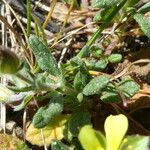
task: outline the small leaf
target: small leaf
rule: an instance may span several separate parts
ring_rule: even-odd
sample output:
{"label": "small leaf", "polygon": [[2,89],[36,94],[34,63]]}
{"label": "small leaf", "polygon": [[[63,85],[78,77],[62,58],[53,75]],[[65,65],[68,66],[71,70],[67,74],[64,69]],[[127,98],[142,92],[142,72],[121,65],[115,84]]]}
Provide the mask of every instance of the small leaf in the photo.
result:
{"label": "small leaf", "polygon": [[150,19],[141,14],[137,13],[134,15],[134,18],[138,23],[142,30],[145,34],[146,36],[150,38]]}
{"label": "small leaf", "polygon": [[140,87],[137,83],[130,79],[128,81],[128,79],[124,81],[119,85],[119,88],[127,98],[131,98],[133,96],[138,92]]}
{"label": "small leaf", "polygon": [[94,65],[95,70],[104,70],[107,66],[108,62],[106,60],[103,59],[99,60],[97,63],[96,61],[95,67]]}
{"label": "small leaf", "polygon": [[[65,125],[65,124],[69,118],[71,116],[67,115],[60,115],[58,116],[57,116],[54,120],[52,124],[49,124],[43,128],[42,129],[43,135],[45,139],[46,145],[49,146],[51,144],[52,140],[56,139],[61,140],[64,136],[63,137],[63,132]],[[26,140],[28,141],[34,145],[43,146],[43,140],[41,134],[41,129],[38,129],[33,126],[33,124],[30,124],[30,125],[27,130],[26,135]]]}
{"label": "small leaf", "polygon": [[134,135],[132,136],[128,136],[124,139],[122,143],[121,148],[120,150],[149,150],[150,138],[147,136]]}
{"label": "small leaf", "polygon": [[102,96],[100,98],[102,101],[110,103],[119,102],[121,99],[117,91],[113,85],[111,84],[109,84],[104,90],[102,93]]}
{"label": "small leaf", "polygon": [[120,146],[121,142],[127,131],[128,127],[128,121],[126,117],[127,116],[125,116],[121,114],[120,115],[116,115],[116,116],[111,115],[106,118],[104,126],[105,130],[107,143],[108,147],[108,149],[113,150],[118,150],[119,146]]}
{"label": "small leaf", "polygon": [[61,75],[60,74],[60,69],[59,71],[57,63],[55,59],[50,52],[50,50],[46,47],[48,46],[45,46],[39,38],[33,35],[32,34],[29,38],[29,45],[32,49],[37,61],[39,66],[40,66],[42,70],[46,71],[55,76]]}
{"label": "small leaf", "polygon": [[81,128],[81,129],[78,137],[84,150],[105,150],[106,148],[106,140],[104,136],[99,132],[94,130],[91,126],[87,125]]}
{"label": "small leaf", "polygon": [[77,57],[83,58],[91,56],[90,55],[89,46],[87,45],[85,45],[80,51],[77,55]]}
{"label": "small leaf", "polygon": [[100,58],[103,53],[103,51],[100,47],[96,46],[92,46],[90,50],[91,50],[92,56],[99,58]]}
{"label": "small leaf", "polygon": [[103,75],[101,76],[99,76],[93,79],[85,86],[83,90],[83,94],[87,96],[97,94],[101,92],[103,88],[104,89],[106,87],[109,82],[109,78]]}
{"label": "small leaf", "polygon": [[148,2],[137,10],[139,11],[137,12],[144,14],[150,11],[150,2]]}
{"label": "small leaf", "polygon": [[69,150],[69,148],[64,144],[60,141],[58,140],[53,140],[51,144],[51,150]]}
{"label": "small leaf", "polygon": [[3,150],[30,150],[26,144],[22,141],[16,137],[11,135],[5,134],[0,134],[0,149]]}
{"label": "small leaf", "polygon": [[122,59],[122,55],[120,54],[111,54],[108,58],[108,60],[112,63],[119,63]]}
{"label": "small leaf", "polygon": [[75,112],[74,112],[70,118],[68,122],[68,128],[70,132],[73,136],[77,137],[79,132],[81,128],[85,125],[91,124],[91,117],[89,113],[90,112],[88,112],[84,110],[79,110]]}
{"label": "small leaf", "polygon": [[50,123],[52,123],[55,117],[60,114],[63,110],[63,99],[62,95],[58,95],[60,94],[56,95],[52,98],[51,102],[48,106],[42,107],[39,109],[38,110],[34,116],[33,119],[32,123],[33,122],[34,127],[39,128],[41,128],[45,126]]}
{"label": "small leaf", "polygon": [[92,7],[97,8],[101,8],[112,7],[110,6],[116,5],[120,3],[120,0],[92,0]]}
{"label": "small leaf", "polygon": [[79,91],[80,91],[84,88],[82,87],[86,87],[85,86],[88,82],[89,75],[87,73],[80,71],[76,74],[74,81],[74,88]]}

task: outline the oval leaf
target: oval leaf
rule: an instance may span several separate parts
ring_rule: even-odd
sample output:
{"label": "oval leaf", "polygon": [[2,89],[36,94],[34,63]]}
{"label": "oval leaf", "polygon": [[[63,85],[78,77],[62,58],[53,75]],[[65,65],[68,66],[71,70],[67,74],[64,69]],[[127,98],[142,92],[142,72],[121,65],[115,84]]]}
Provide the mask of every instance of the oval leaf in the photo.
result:
{"label": "oval leaf", "polygon": [[32,34],[29,38],[29,45],[33,51],[34,54],[38,63],[38,64],[42,70],[46,71],[55,76],[58,76],[60,73],[60,69],[59,71],[57,63],[55,59],[50,52],[49,48],[43,44],[41,40],[37,37],[33,35]]}
{"label": "oval leaf", "polygon": [[83,90],[83,94],[87,96],[97,94],[101,92],[103,88],[104,89],[106,87],[109,82],[109,78],[103,75],[101,76],[99,76],[93,79],[85,86]]}

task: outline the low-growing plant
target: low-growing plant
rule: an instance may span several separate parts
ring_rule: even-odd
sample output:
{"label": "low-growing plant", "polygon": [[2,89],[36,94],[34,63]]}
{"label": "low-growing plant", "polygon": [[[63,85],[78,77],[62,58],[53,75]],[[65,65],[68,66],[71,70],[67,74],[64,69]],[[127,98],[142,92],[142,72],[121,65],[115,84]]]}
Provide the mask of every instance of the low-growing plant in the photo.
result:
{"label": "low-growing plant", "polygon": [[[51,143],[52,150],[56,150],[61,149],[65,150],[70,149],[60,141],[63,138],[76,147],[82,148],[78,140],[78,136],[82,145],[85,150],[99,149],[116,150],[120,149],[122,150],[132,146],[136,148],[139,143],[141,147],[141,141],[144,141],[145,146],[143,150],[146,150],[149,141],[149,137],[137,136],[129,136],[122,141],[128,127],[128,122],[126,117],[122,115],[116,116],[111,116],[106,119],[105,126],[106,137],[102,134],[91,127],[92,121],[91,122],[92,115],[90,111],[93,106],[92,104],[95,99],[108,104],[112,104],[113,103],[127,105],[126,99],[130,100],[135,94],[139,91],[140,87],[130,76],[126,76],[124,71],[115,76],[109,74],[104,71],[111,65],[117,64],[123,60],[123,56],[118,52],[106,55],[101,47],[94,45],[94,43],[108,25],[114,21],[118,23],[118,29],[122,31],[126,21],[135,19],[145,34],[150,38],[150,21],[143,15],[149,10],[150,4],[149,2],[137,10],[134,8],[138,1],[130,0],[92,0],[92,6],[95,8],[100,8],[103,10],[96,15],[95,20],[100,24],[99,29],[95,32],[91,38],[76,56],[59,65],[51,52],[52,49],[48,47],[42,35],[28,33],[28,48],[31,49],[35,57],[35,65],[33,66],[29,65],[25,60],[19,58],[11,52],[6,55],[7,51],[0,50],[0,70],[1,76],[6,75],[6,77],[11,84],[6,87],[0,84],[0,92],[3,92],[0,96],[0,102],[13,103],[16,101],[20,101],[19,105],[14,105],[13,107],[15,111],[21,110],[28,106],[33,99],[38,103],[43,101],[44,105],[40,105],[33,117],[32,123],[27,132],[27,140],[34,144],[31,137],[32,133],[30,134],[32,128],[34,133],[38,133],[37,137],[39,137],[40,129],[42,129],[46,132],[52,132],[46,137],[53,137],[46,143],[48,147]],[[60,125],[59,123],[63,120],[61,116],[69,114]],[[56,131],[57,135],[52,134]],[[58,122],[56,124],[56,117]],[[131,66],[127,66],[128,69]],[[62,133],[62,129],[65,131]],[[42,145],[40,141],[40,146]]]}

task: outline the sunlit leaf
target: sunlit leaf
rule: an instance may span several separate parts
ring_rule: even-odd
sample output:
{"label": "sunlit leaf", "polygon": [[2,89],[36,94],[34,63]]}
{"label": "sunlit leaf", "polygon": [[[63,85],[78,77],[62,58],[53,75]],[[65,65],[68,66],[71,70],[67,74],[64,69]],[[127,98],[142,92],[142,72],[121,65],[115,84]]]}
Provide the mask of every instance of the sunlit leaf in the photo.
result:
{"label": "sunlit leaf", "polygon": [[128,127],[128,121],[126,117],[127,116],[125,116],[121,114],[120,115],[116,115],[116,116],[111,115],[106,118],[104,126],[105,130],[107,143],[108,147],[108,150],[118,150],[119,146],[120,146],[121,142],[123,139],[127,131]]}
{"label": "sunlit leaf", "polygon": [[83,90],[83,94],[87,96],[97,94],[101,92],[103,88],[104,89],[106,87],[109,82],[109,78],[103,75],[102,75],[100,76],[99,76],[93,79],[85,86]]}
{"label": "sunlit leaf", "polygon": [[42,70],[46,71],[55,76],[61,75],[60,74],[60,69],[59,71],[58,66],[56,60],[52,55],[50,51],[47,46],[45,46],[42,42],[37,36],[31,35],[29,38],[29,45],[32,49],[37,61],[39,66],[40,66]]}
{"label": "sunlit leaf", "polygon": [[42,129],[43,135],[45,139],[46,145],[49,146],[51,144],[52,140],[56,139],[60,140],[64,137],[63,132],[65,125],[65,124],[69,118],[69,115],[60,115],[56,117],[55,118],[52,124],[50,124],[44,127],[45,128],[38,129],[33,126],[33,124],[30,124],[30,125],[27,130],[26,135],[26,140],[33,144],[34,145],[43,146],[43,141],[41,133],[41,129]]}
{"label": "sunlit leaf", "polygon": [[112,63],[117,63],[121,61],[122,59],[122,55],[120,54],[111,54],[108,58],[108,60]]}
{"label": "sunlit leaf", "polygon": [[143,15],[139,13],[136,13],[134,16],[134,18],[138,23],[142,30],[145,34],[147,36],[150,38],[150,19],[147,17],[146,17]]}
{"label": "sunlit leaf", "polygon": [[116,5],[121,2],[119,1],[121,0],[92,0],[92,7],[97,8],[104,8],[109,7],[115,5]]}
{"label": "sunlit leaf", "polygon": [[126,97],[130,98],[136,94],[139,90],[140,86],[135,82],[131,79],[127,80],[129,79],[126,80],[121,82],[121,85],[120,83],[119,88],[123,93]]}

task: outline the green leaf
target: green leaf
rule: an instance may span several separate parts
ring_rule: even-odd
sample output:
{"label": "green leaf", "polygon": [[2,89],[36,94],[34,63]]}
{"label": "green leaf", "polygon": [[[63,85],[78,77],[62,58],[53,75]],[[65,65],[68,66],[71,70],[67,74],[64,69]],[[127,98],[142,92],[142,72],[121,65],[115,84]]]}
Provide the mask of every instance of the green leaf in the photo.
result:
{"label": "green leaf", "polygon": [[87,125],[81,128],[81,129],[78,137],[84,150],[105,150],[106,148],[106,140],[104,136],[99,132],[94,130],[91,126]]}
{"label": "green leaf", "polygon": [[96,70],[104,70],[107,66],[108,62],[106,60],[102,59],[97,62],[96,63],[94,67]]}
{"label": "green leaf", "polygon": [[33,52],[35,56],[39,66],[40,66],[42,70],[46,71],[55,76],[56,76],[60,75],[60,71],[58,67],[57,63],[55,59],[52,55],[48,47],[43,44],[41,40],[37,37],[33,35],[32,34],[29,38],[29,45],[33,51]]}
{"label": "green leaf", "polygon": [[69,150],[69,148],[64,144],[60,141],[58,140],[53,140],[51,144],[51,149],[54,150]]}
{"label": "green leaf", "polygon": [[59,95],[55,95],[52,99],[49,105],[48,105],[44,107],[42,107],[39,109],[38,110],[34,116],[33,119],[32,123],[33,122],[34,127],[39,128],[41,128],[52,122],[53,122],[54,118],[60,114],[63,110],[63,99],[62,95],[58,94]]}
{"label": "green leaf", "polygon": [[145,34],[147,36],[150,38],[150,19],[141,14],[137,13],[134,15],[134,18],[138,23],[142,30]]}
{"label": "green leaf", "polygon": [[77,57],[84,58],[85,57],[89,57],[90,55],[89,46],[87,45],[85,45],[80,51],[77,55]]}
{"label": "green leaf", "polygon": [[135,150],[149,150],[150,138],[147,136],[134,135],[132,136],[128,136],[123,140],[120,150],[132,150],[130,149]]}
{"label": "green leaf", "polygon": [[127,116],[125,116],[121,114],[117,115],[114,115],[116,116],[111,115],[106,118],[104,125],[104,127],[106,135],[107,145],[109,150],[118,150],[118,148],[119,148],[123,138],[124,138],[125,135],[127,131],[128,127],[128,121],[126,117]]}
{"label": "green leaf", "polygon": [[76,90],[80,91],[84,88],[82,87],[86,87],[85,86],[88,82],[89,75],[87,73],[80,71],[76,74],[74,81],[74,86]]}
{"label": "green leaf", "polygon": [[122,55],[120,54],[111,54],[108,58],[108,60],[112,63],[119,63],[122,59]]}
{"label": "green leaf", "polygon": [[30,150],[28,146],[22,141],[16,137],[11,135],[5,134],[0,134],[0,141],[1,145],[0,143],[0,149],[3,150]]}
{"label": "green leaf", "polygon": [[144,14],[150,11],[150,2],[148,2],[137,10],[139,11],[137,12]]}
{"label": "green leaf", "polygon": [[99,58],[100,58],[103,53],[103,51],[100,47],[93,45],[95,46],[92,46],[90,50],[91,50],[92,56]]}
{"label": "green leaf", "polygon": [[90,112],[88,112],[85,110],[79,110],[75,112],[74,112],[70,118],[68,122],[68,128],[71,134],[75,137],[77,137],[80,130],[84,125],[88,125],[91,124],[91,117],[89,113]]}
{"label": "green leaf", "polygon": [[97,8],[101,8],[112,7],[110,6],[116,5],[120,3],[120,0],[92,0],[92,7]]}
{"label": "green leaf", "polygon": [[135,82],[131,79],[127,80],[129,79],[126,80],[121,82],[121,85],[120,83],[119,88],[127,98],[130,98],[136,94],[139,90],[140,86]]}
{"label": "green leaf", "polygon": [[83,94],[87,96],[97,94],[99,93],[106,87],[109,82],[109,78],[103,75],[102,75],[100,76],[99,76],[93,79],[85,86],[83,90]]}
{"label": "green leaf", "polygon": [[109,103],[119,102],[121,100],[120,96],[115,88],[112,84],[108,84],[108,85],[104,90],[102,93],[102,96],[99,98],[103,101]]}

